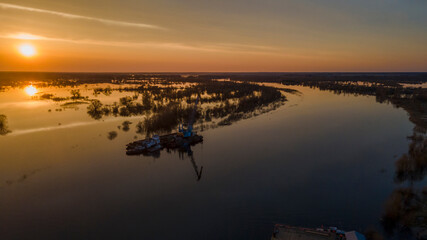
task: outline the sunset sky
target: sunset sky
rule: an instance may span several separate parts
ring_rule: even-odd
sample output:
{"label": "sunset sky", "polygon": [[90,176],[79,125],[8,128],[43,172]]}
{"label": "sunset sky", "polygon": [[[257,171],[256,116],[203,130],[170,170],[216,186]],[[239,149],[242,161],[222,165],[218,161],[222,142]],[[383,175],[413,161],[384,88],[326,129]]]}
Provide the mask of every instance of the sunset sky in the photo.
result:
{"label": "sunset sky", "polygon": [[178,0],[120,0],[76,0],[72,1],[44,0],[24,0],[0,1],[0,71],[113,71],[117,72],[132,71],[346,71],[427,71],[427,0],[323,0]]}

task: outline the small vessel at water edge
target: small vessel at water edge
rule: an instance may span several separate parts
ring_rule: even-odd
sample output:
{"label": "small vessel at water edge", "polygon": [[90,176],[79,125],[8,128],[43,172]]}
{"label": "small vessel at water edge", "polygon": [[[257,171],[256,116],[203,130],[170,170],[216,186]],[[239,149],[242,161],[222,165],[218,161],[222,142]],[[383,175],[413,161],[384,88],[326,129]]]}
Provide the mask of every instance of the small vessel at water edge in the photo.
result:
{"label": "small vessel at water edge", "polygon": [[340,230],[335,227],[323,228],[324,227],[314,229],[312,228],[308,228],[298,227],[276,224],[274,230],[271,240],[366,240],[364,235],[356,231],[346,231]]}
{"label": "small vessel at water edge", "polygon": [[181,148],[182,149],[187,149],[189,146],[194,145],[203,141],[203,136],[193,133],[193,135],[188,137],[183,137],[182,133],[174,133],[160,136],[156,135],[151,138],[143,139],[145,140],[140,140],[127,144],[126,153],[128,155],[133,155],[146,154],[153,153],[159,151],[164,148],[171,149]]}

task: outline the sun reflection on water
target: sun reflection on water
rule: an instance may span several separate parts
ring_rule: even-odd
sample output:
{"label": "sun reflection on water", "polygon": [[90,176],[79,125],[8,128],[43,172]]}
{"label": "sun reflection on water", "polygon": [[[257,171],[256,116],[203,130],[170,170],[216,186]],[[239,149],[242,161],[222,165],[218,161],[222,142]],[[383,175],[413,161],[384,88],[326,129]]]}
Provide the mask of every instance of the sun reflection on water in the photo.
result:
{"label": "sun reflection on water", "polygon": [[23,90],[30,96],[33,96],[39,91],[32,85],[28,86]]}

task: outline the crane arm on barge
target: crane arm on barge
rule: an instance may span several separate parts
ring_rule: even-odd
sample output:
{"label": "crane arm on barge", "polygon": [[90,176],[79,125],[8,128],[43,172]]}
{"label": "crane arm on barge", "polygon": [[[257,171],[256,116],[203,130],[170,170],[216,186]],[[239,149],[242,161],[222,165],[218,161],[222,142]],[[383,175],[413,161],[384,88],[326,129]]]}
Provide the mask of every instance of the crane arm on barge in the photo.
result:
{"label": "crane arm on barge", "polygon": [[189,137],[193,136],[193,125],[195,120],[195,116],[197,111],[197,107],[200,97],[200,93],[197,97],[193,110],[189,118],[188,122],[187,129],[184,129],[184,128],[181,123],[179,126],[179,132],[183,134],[184,137]]}

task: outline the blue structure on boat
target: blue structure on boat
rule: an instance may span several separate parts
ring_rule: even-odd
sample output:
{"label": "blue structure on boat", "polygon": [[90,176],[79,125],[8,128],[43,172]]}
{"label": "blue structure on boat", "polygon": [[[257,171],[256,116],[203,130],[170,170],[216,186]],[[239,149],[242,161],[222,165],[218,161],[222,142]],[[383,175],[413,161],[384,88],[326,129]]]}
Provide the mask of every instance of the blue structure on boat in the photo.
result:
{"label": "blue structure on boat", "polygon": [[193,110],[189,118],[188,124],[186,130],[181,123],[179,126],[179,132],[183,134],[184,137],[190,137],[194,135],[193,130],[193,124],[195,119],[195,115],[197,110],[197,105],[199,101],[200,95],[198,95],[198,96],[195,103]]}

